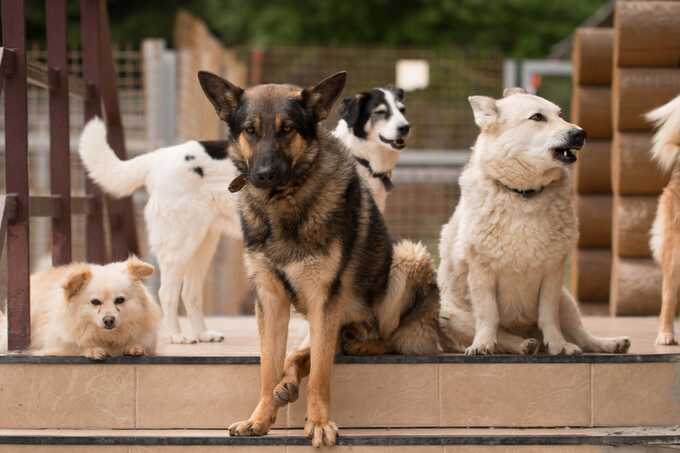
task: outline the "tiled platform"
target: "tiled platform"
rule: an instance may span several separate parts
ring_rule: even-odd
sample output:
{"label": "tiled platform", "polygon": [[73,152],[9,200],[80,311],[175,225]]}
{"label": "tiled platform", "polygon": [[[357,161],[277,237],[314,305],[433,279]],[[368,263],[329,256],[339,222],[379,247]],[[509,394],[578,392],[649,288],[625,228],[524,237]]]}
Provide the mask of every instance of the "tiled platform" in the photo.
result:
{"label": "tiled platform", "polygon": [[[631,353],[624,355],[588,354],[572,357],[494,355],[485,357],[467,357],[457,354],[426,356],[339,357],[333,375],[332,415],[341,428],[520,427],[524,428],[561,427],[680,426],[680,347],[654,347],[656,318],[586,318],[586,323],[593,332],[604,335],[630,334],[634,346]],[[70,357],[0,356],[0,429],[60,428],[65,429],[218,429],[247,416],[257,403],[259,382],[256,329],[253,318],[210,319],[211,327],[223,329],[228,336],[223,344],[163,345],[157,357],[112,359],[101,363]],[[279,411],[277,427],[301,428],[305,413],[304,385],[299,401]],[[294,319],[290,344],[296,344],[304,334],[304,322]]]}

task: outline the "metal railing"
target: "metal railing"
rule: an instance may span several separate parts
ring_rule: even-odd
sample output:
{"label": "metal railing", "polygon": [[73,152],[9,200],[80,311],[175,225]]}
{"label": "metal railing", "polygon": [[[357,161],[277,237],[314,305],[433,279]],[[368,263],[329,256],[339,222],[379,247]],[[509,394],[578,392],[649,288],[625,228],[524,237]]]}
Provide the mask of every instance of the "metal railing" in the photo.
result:
{"label": "metal railing", "polygon": [[[85,121],[102,114],[102,106],[111,146],[122,159],[127,155],[116,87],[116,77],[110,42],[108,14],[103,0],[80,0],[80,28],[83,57],[83,80],[68,75],[66,24],[66,0],[46,0],[47,66],[27,59],[25,32],[25,0],[2,0],[2,26],[3,46],[0,50],[0,91],[4,93],[5,123],[5,150],[6,194],[0,196],[0,245],[6,236],[8,269],[7,290],[8,347],[10,351],[26,350],[30,344],[30,244],[29,226],[31,217],[48,217],[52,219],[52,261],[54,265],[68,264],[72,258],[71,215],[86,215],[86,257],[89,262],[106,263],[111,258],[117,260],[139,252],[131,199],[113,200],[105,197],[91,181],[86,182],[86,196],[72,197],[70,170],[69,96],[82,97],[85,104]],[[32,196],[29,190],[27,89],[29,84],[46,88],[49,93],[50,195]],[[106,241],[103,206],[105,200],[108,216],[111,254]]]}

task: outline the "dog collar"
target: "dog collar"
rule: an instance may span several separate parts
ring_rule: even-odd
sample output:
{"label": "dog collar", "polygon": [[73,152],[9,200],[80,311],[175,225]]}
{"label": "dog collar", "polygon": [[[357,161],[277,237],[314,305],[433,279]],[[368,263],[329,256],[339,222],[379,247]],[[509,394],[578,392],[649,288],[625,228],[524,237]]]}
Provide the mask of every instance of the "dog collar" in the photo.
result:
{"label": "dog collar", "polygon": [[391,172],[374,172],[372,169],[369,161],[365,159],[354,156],[355,160],[361,165],[367,169],[372,176],[372,177],[380,179],[386,191],[391,191],[394,186],[391,179]]}
{"label": "dog collar", "polygon": [[544,190],[544,186],[537,189],[533,189],[523,190],[510,187],[500,183],[504,188],[510,191],[514,192],[518,194],[524,198],[529,199],[534,197],[540,194]]}

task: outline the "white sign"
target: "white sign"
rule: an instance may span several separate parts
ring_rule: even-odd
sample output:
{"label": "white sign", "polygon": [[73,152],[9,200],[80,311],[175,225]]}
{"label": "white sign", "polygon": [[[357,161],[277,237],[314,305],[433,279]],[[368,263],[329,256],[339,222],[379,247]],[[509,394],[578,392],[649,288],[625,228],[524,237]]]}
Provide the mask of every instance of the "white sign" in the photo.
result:
{"label": "white sign", "polygon": [[425,60],[417,60],[412,59],[408,60],[399,60],[396,64],[396,85],[406,91],[410,91],[420,89],[426,89],[429,85],[429,63]]}

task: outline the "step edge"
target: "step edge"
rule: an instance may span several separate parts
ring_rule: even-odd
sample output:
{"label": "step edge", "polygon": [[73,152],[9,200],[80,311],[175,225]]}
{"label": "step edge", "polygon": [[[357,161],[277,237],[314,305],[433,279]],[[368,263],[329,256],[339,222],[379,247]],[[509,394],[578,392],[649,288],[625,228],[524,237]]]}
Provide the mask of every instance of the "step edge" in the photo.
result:
{"label": "step edge", "polygon": [[[431,435],[355,435],[345,436],[341,434],[338,439],[338,445],[368,446],[451,445],[604,445],[611,446],[634,445],[680,445],[680,434],[632,435],[614,435],[610,434],[594,435]],[[240,446],[309,445],[309,439],[299,435],[271,435],[260,437],[197,436],[102,436],[2,435],[0,439],[0,445],[124,445],[147,446],[153,445],[172,446],[204,446],[209,445],[224,446]]]}
{"label": "step edge", "polygon": [[[531,356],[509,355],[468,356],[460,354],[428,355],[341,356],[336,357],[336,364],[495,364],[574,364],[589,363],[598,364],[621,363],[629,364],[638,363],[680,363],[680,353],[662,353],[660,354],[586,354],[574,356],[557,356],[543,355]],[[201,364],[210,365],[256,365],[260,363],[259,356],[157,356],[135,357],[118,357],[97,361],[78,356],[37,356],[18,354],[0,355],[0,365],[11,364],[85,364],[108,365],[197,365]]]}

